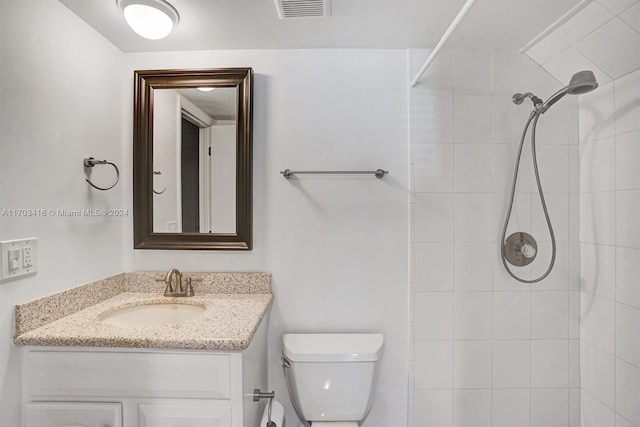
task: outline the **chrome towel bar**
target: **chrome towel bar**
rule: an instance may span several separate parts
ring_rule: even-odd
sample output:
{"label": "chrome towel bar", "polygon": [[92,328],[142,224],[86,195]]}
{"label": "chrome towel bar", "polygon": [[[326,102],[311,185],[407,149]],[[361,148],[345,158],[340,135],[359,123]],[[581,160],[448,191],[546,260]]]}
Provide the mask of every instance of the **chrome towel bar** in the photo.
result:
{"label": "chrome towel bar", "polygon": [[378,169],[374,171],[293,171],[289,169],[286,169],[280,172],[286,179],[291,179],[294,175],[301,174],[372,174],[378,178],[382,178],[390,172],[382,169]]}

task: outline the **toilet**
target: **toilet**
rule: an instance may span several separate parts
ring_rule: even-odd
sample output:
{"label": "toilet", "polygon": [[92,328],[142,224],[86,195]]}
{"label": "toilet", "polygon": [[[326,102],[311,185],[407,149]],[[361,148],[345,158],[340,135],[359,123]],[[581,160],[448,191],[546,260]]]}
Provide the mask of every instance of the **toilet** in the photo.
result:
{"label": "toilet", "polygon": [[378,375],[379,363],[383,349],[383,336],[379,334],[283,334],[283,355],[282,359],[289,392],[294,408],[302,421],[310,423],[312,427],[357,427],[367,416],[371,408]]}

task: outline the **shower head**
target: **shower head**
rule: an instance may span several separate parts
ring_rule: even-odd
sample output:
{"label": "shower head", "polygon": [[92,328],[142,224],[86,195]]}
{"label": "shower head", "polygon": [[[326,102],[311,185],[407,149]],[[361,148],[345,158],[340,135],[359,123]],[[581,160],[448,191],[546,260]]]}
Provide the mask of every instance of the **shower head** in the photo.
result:
{"label": "shower head", "polygon": [[586,93],[595,90],[598,86],[595,76],[592,71],[585,70],[578,72],[573,75],[567,88],[567,92],[572,95],[578,95]]}
{"label": "shower head", "polygon": [[572,75],[569,85],[555,93],[546,101],[542,107],[541,113],[545,113],[549,108],[567,94],[576,95],[584,94],[595,90],[598,86],[595,76],[592,71],[586,70],[575,73],[573,76]]}

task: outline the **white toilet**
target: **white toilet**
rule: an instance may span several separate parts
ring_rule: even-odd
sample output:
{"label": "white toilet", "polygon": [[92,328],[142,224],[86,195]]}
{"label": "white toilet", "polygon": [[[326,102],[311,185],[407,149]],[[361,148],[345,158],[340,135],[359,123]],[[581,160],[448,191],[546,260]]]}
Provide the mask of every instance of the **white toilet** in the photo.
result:
{"label": "white toilet", "polygon": [[378,362],[382,355],[384,337],[380,334],[283,334],[283,364],[290,396],[295,409],[301,420],[311,423],[311,427],[357,427],[361,421],[365,419],[371,408],[378,375]]}

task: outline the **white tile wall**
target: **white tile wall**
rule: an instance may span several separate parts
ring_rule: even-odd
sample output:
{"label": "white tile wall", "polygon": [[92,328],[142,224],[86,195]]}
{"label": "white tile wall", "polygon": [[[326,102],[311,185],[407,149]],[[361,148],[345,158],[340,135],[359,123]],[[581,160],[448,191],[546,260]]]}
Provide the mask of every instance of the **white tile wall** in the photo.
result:
{"label": "white tile wall", "polygon": [[432,427],[452,426],[452,397],[453,393],[451,389],[445,390],[420,389],[415,391],[415,418],[414,420],[415,426]]}
{"label": "white tile wall", "polygon": [[620,18],[633,28],[640,33],[640,3],[636,3],[635,5],[627,9],[622,13],[620,14]]}
{"label": "white tile wall", "polygon": [[568,426],[569,418],[569,389],[555,389],[533,388],[531,391],[531,427],[563,427]]}
{"label": "white tile wall", "polygon": [[628,8],[634,4],[638,4],[638,0],[598,0],[601,4],[615,14],[620,14]]}
{"label": "white tile wall", "polygon": [[629,306],[625,304],[617,303],[616,308],[616,356],[636,366],[640,366],[640,339],[638,339],[638,331],[640,331],[640,309],[635,307]]}
{"label": "white tile wall", "polygon": [[543,291],[531,293],[531,337],[534,339],[564,338],[568,337],[568,291]]}
{"label": "white tile wall", "polygon": [[[624,21],[616,18],[609,21],[591,33],[575,44],[575,48],[584,55],[589,58],[605,72],[614,79],[616,79],[640,68],[640,34],[632,28]],[[624,55],[620,54],[624,51]]]}
{"label": "white tile wall", "polygon": [[594,63],[573,47],[570,47],[554,57],[543,65],[551,74],[566,85],[568,84],[573,74],[578,70],[591,70],[600,84],[603,84],[611,81],[611,77]]}
{"label": "white tile wall", "polygon": [[531,384],[531,341],[523,339],[515,340],[493,341],[493,354],[492,375],[493,387],[498,389],[505,388],[529,388]]}
{"label": "white tile wall", "polygon": [[[581,252],[580,257],[581,314],[580,331],[581,340],[580,363],[582,393],[581,412],[581,426],[598,426],[608,425],[625,426],[640,425],[640,350],[638,343],[638,331],[640,327],[640,288],[637,283],[640,271],[640,228],[637,217],[640,210],[640,184],[636,164],[640,153],[637,147],[640,125],[640,71],[634,71],[580,99],[581,222],[580,227]],[[610,51],[617,57],[611,62],[614,66],[624,67],[630,59],[620,53],[621,44],[610,38]],[[634,2],[617,1],[611,3],[615,13]],[[634,10],[626,16],[629,20]]]}
{"label": "white tile wall", "polygon": [[614,383],[615,359],[613,355],[602,350],[583,341],[581,348],[581,384],[583,391],[587,393],[610,408],[614,407]]}
{"label": "white tile wall", "polygon": [[613,18],[615,15],[596,1],[591,3],[575,15],[569,20],[553,32],[569,44],[573,44],[580,40]]}
{"label": "white tile wall", "polygon": [[489,193],[474,194],[468,193],[455,193],[455,212],[454,233],[456,242],[490,242],[494,240],[492,233],[493,195]]}
{"label": "white tile wall", "polygon": [[615,214],[616,228],[616,244],[620,246],[627,247],[640,248],[640,227],[638,227],[638,214],[640,211],[640,189],[631,190],[617,191],[616,194]]}
{"label": "white tile wall", "polygon": [[419,292],[415,294],[415,339],[419,341],[422,340],[445,340],[453,338],[453,292],[448,292],[428,293]]}
{"label": "white tile wall", "polygon": [[491,261],[493,254],[491,243],[479,242],[477,243],[456,243],[455,248],[455,257],[454,261],[455,265],[455,278],[454,289],[457,291],[491,291],[492,287],[492,265]]}
{"label": "white tile wall", "polygon": [[529,426],[530,392],[528,389],[494,389],[492,396],[493,409],[492,410],[492,425],[496,427]]}
{"label": "white tile wall", "polygon": [[491,389],[484,389],[482,390],[454,390],[453,403],[453,425],[461,427],[491,426]]}
{"label": "white tile wall", "polygon": [[562,82],[568,82],[571,75],[577,71],[588,69],[593,71],[601,85],[624,76],[640,68],[640,8],[638,0],[597,0],[591,2],[561,25],[553,30],[534,45],[528,48],[526,52],[533,60],[542,65],[552,74]]}
{"label": "white tile wall", "polygon": [[531,387],[548,387],[557,388],[568,387],[568,379],[569,375],[568,366],[568,341],[565,339],[557,340],[531,340]]}
{"label": "white tile wall", "polygon": [[438,291],[453,291],[454,287],[454,245],[451,243],[416,243],[414,247],[414,255],[420,262],[415,264],[415,288],[416,292]]}
{"label": "white tile wall", "polygon": [[456,292],[454,296],[454,339],[459,340],[487,340],[491,339],[492,333],[492,296],[490,292]]}
{"label": "white tile wall", "polygon": [[637,403],[640,395],[640,368],[630,364],[618,358],[616,359],[615,372],[615,409],[618,414],[626,419],[636,425],[640,425],[640,405]]}
{"label": "white tile wall", "polygon": [[616,247],[616,300],[620,302],[640,308],[640,286],[638,286],[638,277],[640,277],[640,250],[630,248]]}
{"label": "white tile wall", "polygon": [[491,144],[493,136],[492,121],[492,97],[489,95],[478,95],[456,94],[453,99],[454,104],[453,115],[454,142],[462,144]]}
{"label": "white tile wall", "polygon": [[[579,161],[577,100],[573,97],[566,98],[540,120],[538,155],[550,212],[559,243],[554,273],[539,284],[529,285],[514,281],[503,268],[498,245],[507,207],[518,144],[530,110],[528,103],[516,107],[511,100],[513,93],[531,91],[546,98],[563,85],[521,53],[500,51],[446,51],[437,67],[411,94],[414,160],[415,253],[415,382],[413,414],[414,426],[505,426],[514,427],[568,425],[570,412],[576,426],[579,419],[579,327],[579,295],[577,283],[579,263],[574,260],[576,285],[570,290],[569,255],[578,256]],[[540,203],[532,186],[531,151],[527,143],[521,161],[516,200],[508,232],[523,231],[537,233],[541,257],[530,267],[512,269],[524,279],[545,272],[551,252],[548,233],[541,215]],[[432,135],[447,135],[452,123],[454,144],[450,146]],[[453,115],[441,122],[433,120],[440,106]],[[411,51],[410,60],[420,62],[426,55],[426,51]]]}
{"label": "white tile wall", "polygon": [[580,285],[582,290],[589,293],[606,298],[611,299],[615,299],[616,263],[616,251],[615,246],[599,245],[584,243],[580,245]]}
{"label": "white tile wall", "polygon": [[582,402],[581,413],[581,427],[618,426],[615,420],[615,412],[601,402],[594,398],[589,393],[582,393],[581,398]]}
{"label": "white tile wall", "polygon": [[453,162],[451,166],[455,163],[454,186],[454,192],[487,193],[491,193],[493,181],[493,147],[489,144],[455,144]]}
{"label": "white tile wall", "polygon": [[527,291],[503,292],[505,291],[493,291],[493,339],[527,339],[530,337],[531,325],[531,316],[530,312],[531,304],[531,293]]}
{"label": "white tile wall", "polygon": [[489,50],[459,50],[454,52],[453,70],[454,92],[459,94],[470,93],[480,93],[487,94],[492,92],[493,74],[492,66],[493,52]]}
{"label": "white tile wall", "polygon": [[455,341],[453,358],[454,364],[454,389],[464,389],[491,388],[492,380],[492,372],[491,368],[492,364],[492,346],[490,341]]}
{"label": "white tile wall", "polygon": [[640,131],[630,131],[632,132],[617,135],[615,141],[615,189],[622,190],[631,190],[640,188],[640,168],[638,168],[637,159],[640,159],[640,144],[637,143],[640,139]]}

